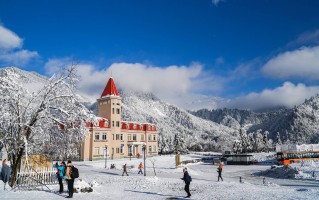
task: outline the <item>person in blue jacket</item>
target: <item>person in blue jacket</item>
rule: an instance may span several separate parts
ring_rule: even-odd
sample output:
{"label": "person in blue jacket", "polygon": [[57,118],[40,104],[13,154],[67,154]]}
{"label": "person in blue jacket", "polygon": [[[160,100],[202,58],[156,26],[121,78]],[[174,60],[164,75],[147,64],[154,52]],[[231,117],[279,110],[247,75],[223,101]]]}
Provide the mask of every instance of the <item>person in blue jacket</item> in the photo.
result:
{"label": "person in blue jacket", "polygon": [[10,167],[6,164],[6,160],[5,158],[2,162],[1,177],[1,178],[4,183],[4,190],[6,190],[6,185],[9,180],[11,175],[11,171]]}
{"label": "person in blue jacket", "polygon": [[62,181],[64,177],[65,173],[65,169],[66,165],[64,161],[63,160],[59,166],[57,162],[55,165],[55,167],[56,167],[58,171],[57,172],[57,176],[59,183],[60,188],[59,192],[60,194],[63,193],[64,189],[63,188],[63,181]]}

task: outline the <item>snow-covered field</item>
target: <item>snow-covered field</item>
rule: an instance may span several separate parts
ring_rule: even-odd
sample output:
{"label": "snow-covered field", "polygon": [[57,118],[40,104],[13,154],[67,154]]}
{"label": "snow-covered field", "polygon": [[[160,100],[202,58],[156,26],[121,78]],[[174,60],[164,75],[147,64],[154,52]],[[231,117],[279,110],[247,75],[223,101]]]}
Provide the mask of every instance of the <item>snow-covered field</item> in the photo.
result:
{"label": "snow-covered field", "polygon": [[[155,178],[151,161],[147,158],[147,176],[137,175],[137,165],[144,160],[134,158],[130,159],[112,160],[108,160],[106,170],[104,160],[98,161],[77,162],[73,163],[79,168],[80,173],[80,177],[77,181],[77,185],[85,185],[91,183],[93,186],[93,193],[74,193],[74,199],[92,199],[96,200],[101,199],[171,199],[175,197],[185,197],[184,184],[180,179],[182,176],[182,167],[175,169],[175,156],[167,156],[159,156],[155,158],[155,168],[157,175]],[[317,199],[319,196],[319,185],[317,179],[310,179],[306,177],[302,177],[291,179],[281,179],[266,177],[264,185],[263,182],[264,176],[254,176],[253,173],[270,169],[270,165],[258,165],[244,166],[226,165],[223,169],[224,182],[217,182],[217,165],[215,166],[210,163],[198,163],[186,165],[193,180],[190,186],[192,197],[191,199],[291,199]],[[28,191],[2,191],[3,186],[0,180],[0,195],[1,199],[62,199],[68,194],[58,195],[58,185],[49,186],[52,192],[45,188],[38,188],[38,190]],[[307,171],[318,168],[318,163],[311,163],[311,164],[300,166],[299,170]],[[129,172],[129,176],[122,176],[121,166],[125,163],[133,167]],[[200,157],[198,155],[182,156],[181,160],[187,160]],[[109,169],[111,164],[116,164],[116,169]],[[239,177],[242,177],[242,183],[239,182]]]}

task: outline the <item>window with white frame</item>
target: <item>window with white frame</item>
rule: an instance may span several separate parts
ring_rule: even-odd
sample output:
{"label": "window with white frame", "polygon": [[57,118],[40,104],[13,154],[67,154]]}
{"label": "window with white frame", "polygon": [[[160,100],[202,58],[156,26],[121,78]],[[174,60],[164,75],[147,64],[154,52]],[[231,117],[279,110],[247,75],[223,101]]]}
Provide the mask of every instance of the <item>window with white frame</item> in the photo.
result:
{"label": "window with white frame", "polygon": [[120,151],[121,155],[124,151],[124,145],[121,145]]}
{"label": "window with white frame", "polygon": [[131,141],[131,134],[128,134],[128,141]]}
{"label": "window with white frame", "polygon": [[141,141],[144,141],[144,134],[142,134],[141,137]]}
{"label": "window with white frame", "polygon": [[109,126],[109,124],[107,120],[104,122],[104,126],[107,127]]}
{"label": "window with white frame", "polygon": [[152,146],[149,146],[149,147],[148,151],[151,152],[152,152]]}
{"label": "window with white frame", "polygon": [[116,121],[116,127],[120,127],[120,122],[118,121]]}
{"label": "window with white frame", "polygon": [[94,155],[99,155],[100,153],[100,148],[99,147],[95,147],[94,150]]}
{"label": "window with white frame", "polygon": [[116,152],[118,155],[120,151],[119,148],[116,148]]}
{"label": "window with white frame", "polygon": [[133,134],[133,140],[136,141],[136,134]]}
{"label": "window with white frame", "polygon": [[153,135],[153,141],[156,141],[156,135]]}
{"label": "window with white frame", "polygon": [[107,134],[108,133],[104,132],[102,134],[102,140],[107,140]]}
{"label": "window with white frame", "polygon": [[100,134],[99,133],[95,133],[95,140],[99,140],[100,138]]}
{"label": "window with white frame", "polygon": [[133,129],[136,129],[137,125],[135,123],[133,126]]}
{"label": "window with white frame", "polygon": [[152,152],[156,152],[156,145],[154,145],[152,149]]}
{"label": "window with white frame", "polygon": [[120,109],[118,107],[116,110],[116,114],[120,114]]}
{"label": "window with white frame", "polygon": [[148,137],[148,141],[151,141],[151,134],[149,134]]}

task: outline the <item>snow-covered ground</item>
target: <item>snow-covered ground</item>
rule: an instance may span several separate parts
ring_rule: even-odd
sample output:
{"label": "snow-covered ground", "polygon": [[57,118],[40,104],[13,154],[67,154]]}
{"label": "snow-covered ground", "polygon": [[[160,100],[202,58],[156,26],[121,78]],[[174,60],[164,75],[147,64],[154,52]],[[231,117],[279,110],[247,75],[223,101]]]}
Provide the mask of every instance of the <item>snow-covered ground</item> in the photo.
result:
{"label": "snow-covered ground", "polygon": [[[93,193],[74,193],[74,199],[92,199],[96,200],[101,199],[169,199],[186,196],[184,190],[184,183],[180,179],[182,176],[182,167],[175,169],[175,156],[155,156],[155,169],[158,176],[154,176],[151,160],[147,158],[147,176],[138,175],[137,165],[144,160],[142,159],[132,158],[132,160],[128,159],[114,160],[107,160],[107,167],[105,170],[105,160],[98,161],[73,162],[78,168],[80,173],[80,177],[77,184],[88,186],[90,182],[93,186]],[[319,195],[319,185],[317,179],[279,179],[266,177],[264,185],[263,183],[264,176],[254,176],[252,173],[269,169],[270,165],[256,165],[246,166],[226,165],[223,169],[224,182],[217,182],[217,165],[215,166],[210,163],[198,163],[186,165],[193,180],[190,186],[192,197],[191,199],[291,199],[317,199]],[[59,195],[54,191],[58,191],[58,185],[49,186],[52,192],[45,188],[41,188],[31,191],[2,191],[3,186],[0,180],[0,199],[63,199],[66,195],[66,193]],[[129,170],[129,176],[122,176],[122,171],[121,167],[125,163],[133,168]],[[200,157],[198,155],[181,156],[182,161]],[[316,169],[317,165],[312,163],[308,168],[303,165],[305,170],[312,166]],[[110,164],[115,164],[117,169],[110,169]],[[239,182],[239,177],[242,177],[242,183]]]}

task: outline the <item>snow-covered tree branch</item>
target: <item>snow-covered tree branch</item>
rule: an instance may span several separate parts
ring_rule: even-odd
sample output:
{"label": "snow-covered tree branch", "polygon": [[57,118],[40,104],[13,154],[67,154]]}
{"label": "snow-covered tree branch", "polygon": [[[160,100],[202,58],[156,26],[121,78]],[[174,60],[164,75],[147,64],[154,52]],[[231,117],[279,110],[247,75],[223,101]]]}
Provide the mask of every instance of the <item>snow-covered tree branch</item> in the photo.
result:
{"label": "snow-covered tree branch", "polygon": [[[21,78],[9,68],[4,71],[4,76],[0,77],[0,143],[4,146],[8,153],[8,157],[11,163],[12,173],[12,178],[9,185],[13,185],[17,177],[16,176],[21,164],[22,157],[27,153],[45,155],[51,157],[61,157],[66,158],[75,155],[83,139],[85,131],[85,122],[89,120],[90,116],[88,111],[82,104],[78,102],[76,93],[76,85],[77,79],[75,75],[76,67],[71,67],[58,75],[51,77],[45,85],[40,89],[32,93],[17,81]],[[28,144],[28,149],[25,148]]]}

